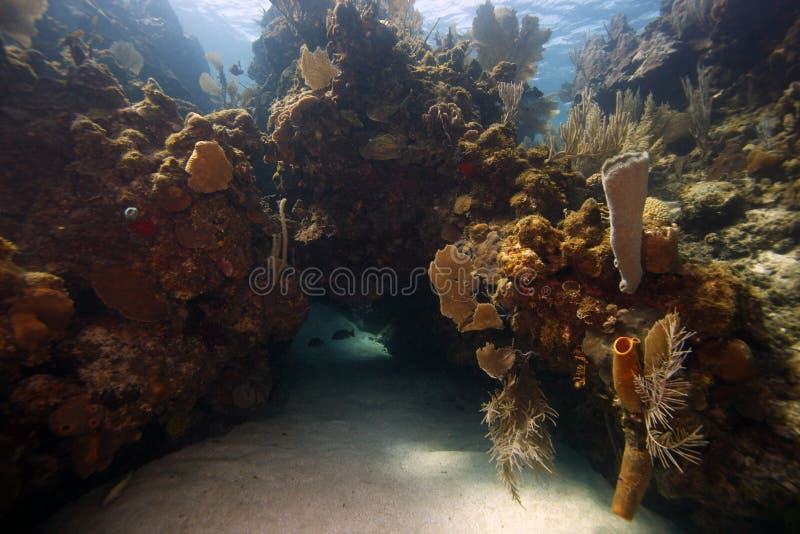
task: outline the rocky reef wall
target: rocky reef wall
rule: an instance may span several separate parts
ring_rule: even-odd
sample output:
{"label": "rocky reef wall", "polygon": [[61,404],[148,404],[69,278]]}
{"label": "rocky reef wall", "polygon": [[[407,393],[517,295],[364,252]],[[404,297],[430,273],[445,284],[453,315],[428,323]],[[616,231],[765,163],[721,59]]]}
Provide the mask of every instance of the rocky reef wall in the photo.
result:
{"label": "rocky reef wall", "polygon": [[730,92],[746,98],[737,102],[739,106],[761,105],[777,99],[789,81],[797,77],[796,59],[790,42],[796,41],[797,6],[792,1],[772,1],[764,3],[758,11],[747,0],[717,0],[711,1],[671,0],[662,2],[660,16],[652,22],[638,36],[622,15],[612,19],[606,27],[606,35],[590,38],[576,57],[575,93],[579,94],[583,88],[590,87],[595,91],[599,102],[607,111],[613,108],[615,91],[627,89],[638,90],[644,96],[652,92],[658,101],[681,107],[684,100],[680,79],[685,76],[695,77],[698,64],[711,68],[713,77],[721,87],[729,88],[716,97],[724,100]]}
{"label": "rocky reef wall", "polygon": [[[800,75],[796,67],[800,14],[793,3],[777,1],[761,5],[735,1],[689,2],[662,2],[661,15],[637,36],[620,16],[611,20],[606,37],[591,38],[578,56],[576,88],[590,88],[600,106],[611,112],[617,92],[628,90],[653,94],[657,103],[667,105],[690,120],[691,144],[683,142],[657,150],[650,173],[651,191],[669,204],[682,232],[679,249],[683,258],[714,265],[728,273],[714,284],[737,277],[764,310],[764,324],[754,333],[755,319],[750,315],[732,331],[704,332],[717,315],[700,313],[694,322],[678,304],[687,326],[700,336],[691,342],[697,353],[686,361],[693,388],[689,394],[692,411],[703,416],[709,444],[700,468],[680,476],[673,471],[654,473],[658,492],[670,498],[689,498],[700,504],[692,511],[695,524],[712,531],[726,524],[756,528],[794,524],[791,509],[798,500],[798,487],[786,481],[796,477],[797,434],[792,431],[800,398],[797,379],[798,300],[795,282],[799,255],[797,225],[798,148],[794,132],[794,100]],[[705,282],[697,290],[696,299],[720,302],[720,293]],[[704,400],[696,405],[698,391],[703,391]]]}
{"label": "rocky reef wall", "polygon": [[49,61],[37,50],[3,46],[0,61],[4,107],[0,136],[0,193],[3,199],[0,233],[3,237],[0,319],[0,401],[3,480],[8,482],[1,509],[105,470],[126,444],[138,441],[145,433],[178,442],[202,416],[198,402],[219,414],[240,417],[264,405],[270,389],[268,344],[288,339],[305,317],[307,304],[294,282],[286,286],[287,294],[260,295],[252,291],[248,277],[254,267],[267,265],[273,236],[280,233],[279,220],[257,190],[252,162],[263,156],[262,137],[247,111],[232,109],[204,116],[192,113],[182,117],[175,102],[152,77],[142,88],[144,99],[131,104],[107,67],[88,57],[78,66]]}
{"label": "rocky reef wall", "polygon": [[[85,0],[61,0],[49,2],[48,10],[36,24],[38,32],[32,39],[32,46],[50,58],[57,58],[78,38],[88,45],[85,53],[106,64],[121,83],[128,97],[135,100],[142,99],[142,87],[148,78],[154,78],[170,97],[191,102],[201,110],[209,111],[212,107],[208,97],[201,89],[198,82],[201,73],[209,70],[202,47],[196,37],[185,34],[168,0],[113,0],[100,4]],[[141,63],[130,64],[130,53],[121,54],[115,47],[121,43],[129,44],[141,58]]]}

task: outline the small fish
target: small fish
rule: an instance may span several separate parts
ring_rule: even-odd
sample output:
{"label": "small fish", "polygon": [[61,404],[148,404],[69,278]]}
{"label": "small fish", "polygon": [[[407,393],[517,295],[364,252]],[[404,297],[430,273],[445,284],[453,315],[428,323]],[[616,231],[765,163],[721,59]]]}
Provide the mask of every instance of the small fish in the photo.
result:
{"label": "small fish", "polygon": [[311,347],[318,347],[324,344],[324,342],[322,339],[318,337],[313,337],[315,338],[311,338],[308,342],[308,346]]}
{"label": "small fish", "polygon": [[105,507],[119,498],[129,483],[133,475],[133,471],[131,471],[112,487],[104,499],[102,503],[102,507]]}
{"label": "small fish", "polygon": [[340,340],[345,339],[349,337],[354,337],[354,330],[352,329],[348,330],[342,329],[335,332],[332,336],[332,340]]}
{"label": "small fish", "polygon": [[237,76],[244,74],[244,71],[239,61],[237,63],[232,65],[229,67],[229,71],[232,75]]}

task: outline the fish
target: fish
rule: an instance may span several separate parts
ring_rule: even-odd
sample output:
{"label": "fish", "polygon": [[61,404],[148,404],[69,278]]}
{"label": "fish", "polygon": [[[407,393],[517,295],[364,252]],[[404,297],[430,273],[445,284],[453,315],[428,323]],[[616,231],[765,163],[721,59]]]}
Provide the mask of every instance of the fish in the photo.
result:
{"label": "fish", "polygon": [[352,329],[348,330],[344,328],[333,333],[331,339],[336,340],[340,340],[345,339],[349,337],[354,337],[354,330]]}
{"label": "fish", "polygon": [[244,71],[239,61],[237,63],[232,65],[229,67],[229,71],[232,75],[237,76],[244,74]]}
{"label": "fish", "polygon": [[111,488],[104,499],[102,503],[102,508],[107,506],[119,498],[126,488],[130,481],[134,472],[135,471],[130,471],[118,482]]}
{"label": "fish", "polygon": [[318,347],[324,344],[324,342],[321,338],[317,337],[312,337],[308,342],[308,346],[311,347]]}

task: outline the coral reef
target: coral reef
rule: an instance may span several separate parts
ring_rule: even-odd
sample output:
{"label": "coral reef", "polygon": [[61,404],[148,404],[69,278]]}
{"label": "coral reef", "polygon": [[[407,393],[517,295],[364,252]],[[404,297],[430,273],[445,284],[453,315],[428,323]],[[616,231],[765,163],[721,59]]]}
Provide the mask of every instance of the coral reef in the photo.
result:
{"label": "coral reef", "polygon": [[[799,331],[798,164],[797,6],[781,0],[761,9],[741,0],[663,2],[662,15],[637,36],[622,17],[611,21],[606,38],[591,39],[578,57],[577,102],[563,133],[565,147],[518,146],[518,137],[536,135],[525,123],[526,106],[545,102],[527,83],[549,33],[534,19],[486,3],[476,16],[477,61],[453,33],[435,51],[423,42],[411,1],[363,5],[350,1],[275,2],[265,16],[250,72],[259,85],[248,98],[248,110],[226,109],[203,116],[175,98],[191,98],[202,110],[209,102],[201,90],[191,44],[180,38],[185,70],[168,76],[168,57],[153,57],[176,32],[174,16],[165,1],[125,3],[135,12],[163,21],[152,41],[140,26],[125,27],[126,39],[109,32],[122,3],[100,16],[92,3],[70,0],[51,7],[29,49],[1,47],[0,94],[9,113],[0,125],[0,197],[8,199],[0,216],[0,244],[0,411],[3,415],[1,473],[10,481],[1,506],[47,492],[72,477],[93,477],[151,431],[179,443],[201,417],[197,405],[236,419],[264,405],[269,394],[274,345],[291,337],[308,307],[288,264],[317,267],[332,294],[348,303],[380,305],[378,288],[365,276],[343,290],[332,275],[345,270],[380,275],[387,267],[415,282],[427,272],[435,291],[395,305],[396,321],[382,335],[389,347],[478,367],[502,384],[483,407],[500,478],[518,500],[521,467],[552,468],[554,453],[548,429],[558,407],[564,433],[617,487],[613,511],[630,520],[650,487],[668,499],[681,499],[697,526],[790,527],[796,497],[800,365],[794,355]],[[257,266],[285,292],[260,292]],[[629,150],[651,152],[650,175],[644,155],[623,155],[596,174],[604,160]],[[745,26],[761,36],[749,50],[737,36]],[[233,86],[208,77],[220,94],[233,95]],[[55,19],[82,31],[64,36]],[[641,363],[632,339],[646,339]],[[494,46],[494,31],[506,38],[505,48]],[[639,167],[625,178],[625,161]],[[222,57],[208,56],[222,73]]]}
{"label": "coral reef", "polygon": [[[469,193],[465,190],[457,191],[468,165],[459,145],[466,136],[473,139],[485,129],[481,122],[499,117],[500,108],[494,80],[478,81],[463,46],[431,55],[431,65],[421,64],[398,45],[396,28],[382,24],[372,9],[359,10],[352,3],[342,2],[333,9],[328,20],[328,53],[341,73],[333,79],[328,92],[303,90],[302,74],[295,72],[287,95],[272,106],[268,126],[272,141],[267,146],[267,161],[277,163],[274,180],[282,197],[289,199],[287,210],[298,222],[292,229],[293,238],[303,244],[296,257],[299,265],[313,264],[327,275],[340,266],[362,273],[367,268],[394,267],[403,277],[419,265],[428,263],[442,243],[441,235],[461,232],[469,220],[469,213],[481,207],[458,207],[459,214],[449,210],[457,196]],[[374,298],[366,291],[355,291],[367,299]],[[344,258],[340,251],[351,251]],[[391,70],[392,77],[381,74]]]}
{"label": "coral reef", "polygon": [[192,412],[203,397],[224,414],[240,416],[264,404],[269,388],[268,343],[289,338],[305,317],[307,305],[295,282],[286,283],[286,294],[253,292],[248,277],[254,267],[267,264],[270,242],[280,221],[262,205],[252,163],[263,156],[263,139],[245,110],[227,110],[204,116],[192,113],[182,118],[175,101],[151,78],[142,89],[144,99],[131,105],[107,67],[88,59],[77,68],[61,69],[37,59],[39,53],[6,47],[0,60],[4,85],[14,88],[3,98],[20,112],[2,123],[2,164],[15,172],[4,173],[0,183],[4,204],[0,232],[16,244],[1,240],[0,291],[0,345],[3,373],[0,407],[4,420],[0,441],[8,452],[0,469],[18,482],[12,494],[4,493],[4,509],[16,499],[33,498],[77,477],[86,478],[107,469],[125,445],[137,441],[146,431]]}
{"label": "coral reef", "polygon": [[[693,279],[674,308],[659,307],[665,312],[679,311],[686,327],[698,332],[684,340],[696,355],[685,359],[676,384],[683,403],[679,435],[663,427],[633,445],[659,451],[659,436],[669,438],[668,443],[698,442],[700,425],[710,445],[697,466],[685,466],[685,473],[654,471],[655,489],[668,498],[686,497],[693,501],[693,522],[702,529],[737,528],[785,528],[792,523],[790,509],[798,501],[796,488],[781,483],[798,470],[793,454],[786,453],[799,443],[784,429],[800,399],[791,354],[800,331],[794,287],[786,278],[794,273],[798,247],[795,219],[797,178],[795,121],[796,69],[786,62],[797,53],[797,6],[775,1],[761,9],[742,1],[662,2],[661,15],[638,36],[621,17],[611,21],[606,38],[591,38],[578,56],[575,92],[583,94],[590,88],[601,111],[614,111],[616,96],[625,91],[653,92],[655,102],[683,112],[669,111],[658,120],[663,133],[658,153],[652,155],[651,190],[668,208],[655,217],[645,215],[642,252],[645,277]],[[608,341],[598,333],[587,333],[584,344],[591,361],[604,362],[608,350],[595,347]],[[656,377],[646,360],[642,377]],[[764,317],[763,326],[751,322],[754,312]],[[747,30],[756,38],[741,40],[739,32]],[[596,181],[587,180],[597,196]],[[673,463],[667,455],[660,462]]]}
{"label": "coral reef", "polygon": [[[604,110],[612,107],[616,90],[638,90],[643,94],[653,93],[657,101],[669,103],[673,108],[683,105],[684,95],[681,78],[687,76],[694,78],[698,64],[713,65],[715,82],[721,87],[733,86],[721,98],[726,99],[738,93],[752,80],[760,80],[759,91],[750,91],[750,97],[768,102],[791,81],[790,51],[773,54],[790,34],[797,14],[797,6],[786,0],[771,2],[758,11],[744,0],[718,0],[703,2],[677,0],[662,3],[661,16],[650,23],[639,36],[629,25],[624,16],[617,16],[608,24],[606,37],[591,37],[577,56],[574,92],[578,93],[585,87],[592,87]],[[758,35],[758,39],[740,39],[742,30]]]}

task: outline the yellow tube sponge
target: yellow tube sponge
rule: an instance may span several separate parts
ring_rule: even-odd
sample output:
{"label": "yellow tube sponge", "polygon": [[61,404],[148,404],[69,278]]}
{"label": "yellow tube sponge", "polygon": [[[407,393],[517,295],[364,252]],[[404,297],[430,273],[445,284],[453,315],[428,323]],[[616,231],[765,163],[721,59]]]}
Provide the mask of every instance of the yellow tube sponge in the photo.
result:
{"label": "yellow tube sponge", "polygon": [[618,477],[611,509],[613,513],[629,521],[633,518],[649,484],[652,468],[650,456],[647,451],[638,448],[627,442],[623,454],[620,472]]}
{"label": "yellow tube sponge", "polygon": [[642,409],[641,399],[635,388],[635,377],[642,375],[638,359],[637,348],[640,342],[638,338],[618,337],[613,344],[613,363],[612,372],[615,389],[621,404],[627,411],[634,413],[641,413]]}

